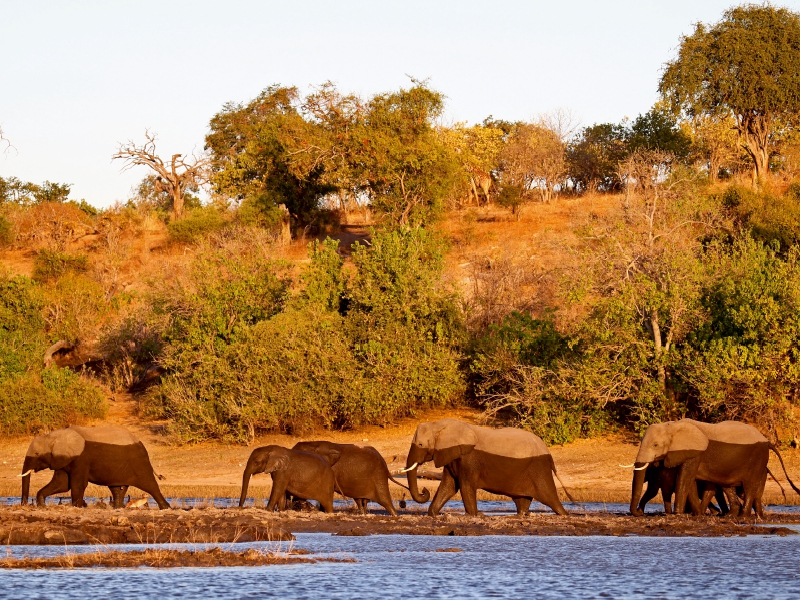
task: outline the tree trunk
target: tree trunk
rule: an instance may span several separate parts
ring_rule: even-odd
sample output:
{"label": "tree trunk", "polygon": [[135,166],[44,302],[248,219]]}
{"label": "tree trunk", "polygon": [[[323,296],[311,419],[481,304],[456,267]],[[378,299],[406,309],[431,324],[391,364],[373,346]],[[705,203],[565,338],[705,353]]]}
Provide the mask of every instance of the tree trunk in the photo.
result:
{"label": "tree trunk", "polygon": [[430,493],[426,488],[420,494],[417,481],[417,471],[420,465],[425,460],[425,451],[412,444],[406,462],[406,468],[410,467],[416,463],[418,465],[413,469],[407,472],[407,479],[409,486],[409,490],[414,501],[418,503],[427,503],[430,499]]}

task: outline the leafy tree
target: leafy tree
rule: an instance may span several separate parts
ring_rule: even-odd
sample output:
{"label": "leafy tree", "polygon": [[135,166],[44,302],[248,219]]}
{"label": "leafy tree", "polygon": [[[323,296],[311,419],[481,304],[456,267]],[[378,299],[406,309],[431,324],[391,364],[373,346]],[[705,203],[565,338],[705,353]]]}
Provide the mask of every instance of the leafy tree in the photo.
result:
{"label": "leafy tree", "polygon": [[470,191],[477,205],[481,204],[480,192],[482,192],[485,203],[489,203],[489,194],[492,183],[492,174],[498,167],[499,154],[503,146],[505,133],[501,129],[484,125],[476,125],[468,128],[460,123],[450,128],[440,128],[439,135],[443,142],[455,154],[463,172],[463,176],[467,179]]}
{"label": "leafy tree", "polygon": [[235,199],[254,203],[267,213],[275,213],[282,204],[302,222],[307,222],[323,197],[337,189],[324,179],[325,166],[321,160],[306,161],[298,158],[305,148],[315,145],[318,134],[317,128],[303,117],[298,89],[276,86],[271,86],[246,105],[230,103],[211,119],[210,132],[206,137],[206,146],[212,157],[212,170],[211,183],[216,192]]}
{"label": "leafy tree", "polygon": [[687,133],[692,139],[691,154],[695,160],[706,165],[710,182],[715,182],[723,171],[731,172],[736,166],[741,150],[738,144],[735,120],[729,115],[720,117],[708,115],[698,115],[686,124]]}
{"label": "leafy tree", "polygon": [[652,150],[657,150],[670,153],[679,160],[683,160],[688,157],[691,147],[691,139],[680,127],[675,118],[657,106],[645,114],[639,116],[631,123],[627,141],[627,152],[634,152],[639,149]]}
{"label": "leafy tree", "polygon": [[718,23],[710,27],[699,23],[692,34],[682,38],[677,58],[667,64],[658,88],[675,110],[682,110],[692,117],[699,115],[734,116],[742,145],[752,160],[755,180],[767,177],[777,126],[781,123],[788,127],[796,117],[800,98],[800,15],[787,9],[764,5],[749,4],[729,9]]}
{"label": "leafy tree", "polygon": [[366,188],[373,208],[387,217],[389,223],[399,225],[419,224],[434,218],[441,209],[443,202],[455,184],[457,176],[457,162],[454,155],[436,134],[433,123],[443,110],[443,96],[421,84],[417,84],[407,90],[402,89],[398,92],[377,95],[370,100],[359,132],[360,144],[358,155],[362,163]]}
{"label": "leafy tree", "polygon": [[627,156],[627,140],[628,134],[626,124],[604,123],[586,127],[567,148],[567,163],[568,175],[578,189],[585,191],[591,190],[612,191],[621,188],[617,170],[619,162]]}

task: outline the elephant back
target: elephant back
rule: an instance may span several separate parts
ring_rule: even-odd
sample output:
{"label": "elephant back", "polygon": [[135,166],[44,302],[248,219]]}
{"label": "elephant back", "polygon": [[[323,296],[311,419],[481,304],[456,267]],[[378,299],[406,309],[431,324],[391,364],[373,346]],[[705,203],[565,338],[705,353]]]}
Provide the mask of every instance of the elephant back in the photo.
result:
{"label": "elephant back", "polygon": [[138,444],[139,440],[127,430],[123,428],[114,426],[93,428],[91,427],[85,427],[71,426],[69,429],[73,430],[83,437],[85,441],[113,445],[120,445],[124,446]]}
{"label": "elephant back", "polygon": [[684,419],[700,429],[707,438],[711,441],[730,444],[745,445],[768,443],[767,438],[756,428],[748,424],[742,422],[729,420],[717,423],[706,423],[689,419]]}
{"label": "elephant back", "polygon": [[531,432],[515,428],[506,428],[496,429],[480,428],[476,450],[485,452],[489,454],[513,458],[531,458],[550,454],[548,448],[540,438]]}

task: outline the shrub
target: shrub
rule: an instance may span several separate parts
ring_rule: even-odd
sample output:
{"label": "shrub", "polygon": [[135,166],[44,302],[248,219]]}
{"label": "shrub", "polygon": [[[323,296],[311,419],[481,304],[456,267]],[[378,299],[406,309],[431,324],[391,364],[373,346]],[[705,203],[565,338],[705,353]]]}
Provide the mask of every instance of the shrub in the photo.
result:
{"label": "shrub", "polygon": [[48,281],[56,279],[68,273],[80,273],[88,271],[88,256],[84,254],[72,254],[65,252],[54,250],[41,250],[34,259],[34,267],[33,278],[39,281]]}
{"label": "shrub", "polygon": [[41,292],[36,284],[26,277],[0,274],[0,382],[40,365],[46,346],[43,331],[44,324],[41,314],[43,303]]}
{"label": "shrub", "polygon": [[94,339],[103,314],[108,308],[103,291],[98,283],[84,275],[72,272],[63,276],[53,285],[46,289],[44,313],[50,335],[54,339],[62,339],[74,344],[81,340]]}
{"label": "shrub", "polygon": [[89,419],[105,417],[107,406],[103,392],[97,385],[66,369],[53,368],[45,370],[40,375],[26,374],[0,382],[0,432],[7,435],[33,434],[82,423]]}
{"label": "shrub", "polygon": [[170,222],[167,226],[168,233],[171,240],[182,243],[194,243],[225,226],[226,220],[217,208],[209,206],[194,209],[187,214],[184,218]]}
{"label": "shrub", "polygon": [[5,215],[0,214],[0,246],[7,246],[13,243],[15,238],[12,223],[7,219]]}

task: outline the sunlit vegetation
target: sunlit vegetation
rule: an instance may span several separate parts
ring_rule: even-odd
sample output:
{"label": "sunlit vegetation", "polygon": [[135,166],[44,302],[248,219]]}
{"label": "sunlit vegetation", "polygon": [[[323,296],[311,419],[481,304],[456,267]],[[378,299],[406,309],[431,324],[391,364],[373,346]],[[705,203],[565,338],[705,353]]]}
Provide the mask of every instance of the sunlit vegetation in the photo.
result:
{"label": "sunlit vegetation", "polygon": [[[25,257],[27,275],[4,274],[0,283],[0,429],[14,434],[103,415],[103,389],[136,391],[144,417],[164,419],[175,441],[218,440],[242,443],[265,431],[300,432],[381,424],[425,408],[471,403],[485,410],[487,417],[529,428],[549,442],[564,442],[616,428],[641,430],[654,421],[690,416],[713,420],[733,418],[757,422],[776,439],[796,439],[800,368],[800,146],[796,126],[800,105],[800,16],[785,9],[749,5],[729,10],[716,25],[701,25],[681,42],[658,85],[663,97],[648,111],[631,120],[578,127],[566,110],[521,123],[488,117],[482,124],[443,125],[444,95],[424,83],[367,97],[344,93],[328,82],[305,96],[296,87],[271,86],[254,99],[228,103],[210,119],[205,155],[180,164],[196,170],[181,181],[159,171],[153,135],[144,146],[122,145],[118,154],[145,177],[127,202],[101,211],[69,197],[70,185],[0,179],[0,241],[8,257]],[[513,237],[561,204],[570,206],[570,217],[523,243]],[[55,362],[72,368],[44,367],[42,355],[57,340],[67,348]],[[211,197],[200,202],[200,185]]]}

